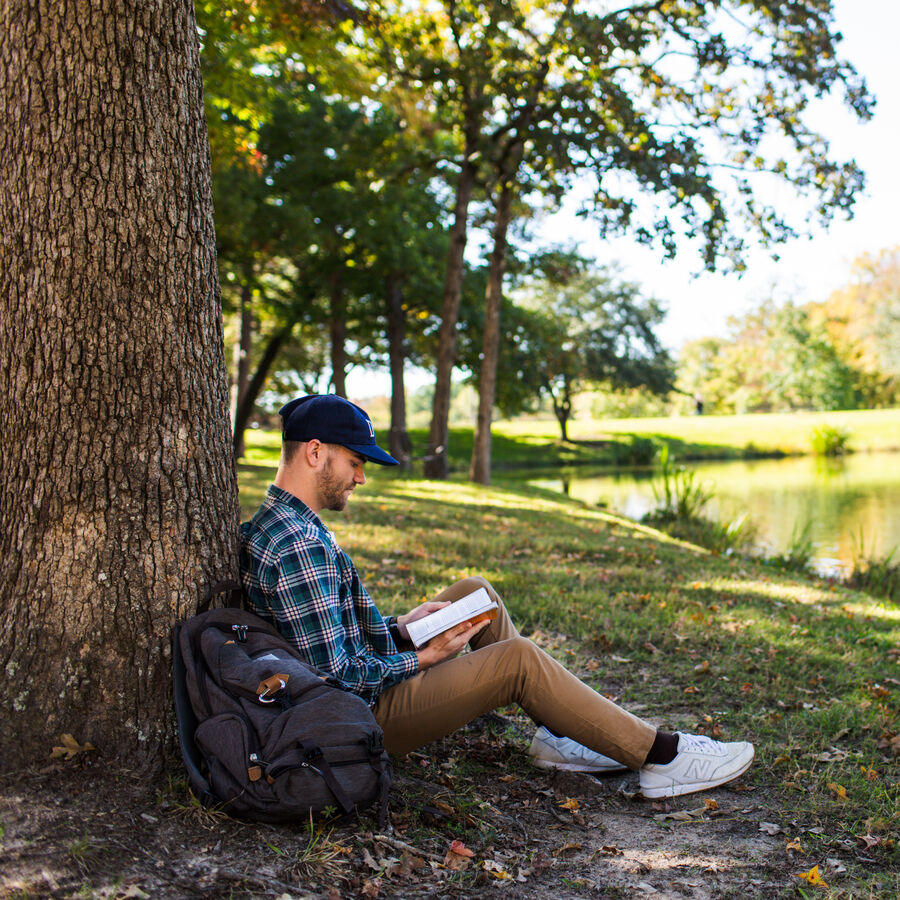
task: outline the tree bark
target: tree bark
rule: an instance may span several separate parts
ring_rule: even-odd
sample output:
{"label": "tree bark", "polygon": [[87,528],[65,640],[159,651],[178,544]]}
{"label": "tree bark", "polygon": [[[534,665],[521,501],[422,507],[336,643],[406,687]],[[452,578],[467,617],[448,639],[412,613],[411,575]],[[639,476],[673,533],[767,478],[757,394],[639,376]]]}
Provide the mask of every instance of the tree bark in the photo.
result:
{"label": "tree bark", "polygon": [[485,318],[482,349],[481,369],[479,377],[479,400],[469,480],[486,485],[490,483],[491,459],[491,426],[496,390],[500,335],[500,317],[502,302],[503,282],[506,266],[508,230],[512,215],[512,206],[515,193],[514,183],[509,179],[504,179],[496,205],[493,236],[485,303]]}
{"label": "tree bark", "polygon": [[450,234],[450,245],[442,304],[437,361],[437,370],[428,451],[424,466],[424,475],[431,478],[445,479],[448,473],[447,454],[448,429],[452,371],[456,356],[456,333],[464,270],[464,254],[467,238],[468,210],[474,188],[476,172],[475,165],[467,159],[463,164],[457,184],[454,219]]}
{"label": "tree bark", "polygon": [[567,381],[563,388],[562,396],[558,398],[551,390],[551,395],[554,412],[560,427],[562,441],[568,442],[567,424],[571,414],[572,404],[570,387]]}
{"label": "tree bark", "polygon": [[389,453],[400,462],[400,469],[411,470],[412,448],[407,426],[404,377],[406,333],[406,315],[403,306],[403,291],[400,279],[395,276],[389,276],[386,281],[387,333],[389,349],[389,365],[391,381],[391,420],[389,438]]}
{"label": "tree bark", "polygon": [[0,556],[0,739],[3,769],[41,760],[63,732],[92,743],[112,760],[157,764],[172,735],[170,642],[173,622],[190,613],[208,584],[237,572],[238,505],[229,423],[229,400],[215,254],[208,144],[203,109],[196,26],[191,0],[8,0],[0,5],[0,206],[5,227],[0,232]]}
{"label": "tree bark", "polygon": [[330,321],[332,384],[337,395],[346,398],[346,370],[347,364],[346,341],[346,306],[342,279],[340,273],[333,273],[330,278]]}
{"label": "tree bark", "polygon": [[[248,382],[235,414],[234,433],[234,453],[236,461],[243,455],[244,441],[243,436],[247,427],[258,397],[264,386],[270,370],[285,343],[289,339],[295,323],[291,322],[269,338],[262,356],[252,376]],[[238,453],[238,444],[240,440],[241,454]]]}
{"label": "tree bark", "polygon": [[238,429],[238,412],[242,407],[246,407],[245,399],[250,378],[250,361],[253,337],[253,316],[250,285],[246,282],[241,286],[240,305],[240,338],[236,355],[234,395],[232,420],[234,428],[233,443],[235,460],[239,459],[245,454],[244,433],[249,412],[245,416],[242,425]]}

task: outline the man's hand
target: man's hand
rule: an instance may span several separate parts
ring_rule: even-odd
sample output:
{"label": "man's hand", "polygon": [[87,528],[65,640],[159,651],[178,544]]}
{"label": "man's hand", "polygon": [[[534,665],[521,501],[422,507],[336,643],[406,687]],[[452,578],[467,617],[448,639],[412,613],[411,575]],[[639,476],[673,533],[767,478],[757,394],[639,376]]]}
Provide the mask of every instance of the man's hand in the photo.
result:
{"label": "man's hand", "polygon": [[463,622],[432,638],[425,647],[415,652],[419,661],[420,670],[427,668],[446,659],[456,656],[468,643],[474,636],[490,623],[486,620],[473,625],[470,621]]}
{"label": "man's hand", "polygon": [[406,627],[407,623],[413,622],[450,605],[450,601],[426,601],[411,611],[397,618],[397,624],[401,637],[405,640],[410,640],[408,631]]}

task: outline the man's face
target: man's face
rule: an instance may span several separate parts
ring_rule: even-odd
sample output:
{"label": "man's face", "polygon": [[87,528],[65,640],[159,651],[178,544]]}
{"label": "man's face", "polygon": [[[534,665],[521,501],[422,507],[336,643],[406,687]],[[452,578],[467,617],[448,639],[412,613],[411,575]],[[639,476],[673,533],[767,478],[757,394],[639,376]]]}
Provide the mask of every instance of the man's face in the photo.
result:
{"label": "man's face", "polygon": [[357,484],[364,484],[366,480],[364,470],[366,459],[340,445],[329,445],[327,458],[318,475],[318,492],[322,509],[339,511],[345,508],[352,492]]}

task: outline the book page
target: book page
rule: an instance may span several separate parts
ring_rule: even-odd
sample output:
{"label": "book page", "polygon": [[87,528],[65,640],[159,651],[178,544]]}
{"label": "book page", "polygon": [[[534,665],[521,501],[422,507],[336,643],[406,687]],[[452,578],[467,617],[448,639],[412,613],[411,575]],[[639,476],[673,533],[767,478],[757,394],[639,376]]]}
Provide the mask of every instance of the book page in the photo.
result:
{"label": "book page", "polygon": [[460,623],[497,607],[484,588],[479,589],[444,608],[423,618],[407,624],[407,630],[412,641],[418,649],[438,634]]}

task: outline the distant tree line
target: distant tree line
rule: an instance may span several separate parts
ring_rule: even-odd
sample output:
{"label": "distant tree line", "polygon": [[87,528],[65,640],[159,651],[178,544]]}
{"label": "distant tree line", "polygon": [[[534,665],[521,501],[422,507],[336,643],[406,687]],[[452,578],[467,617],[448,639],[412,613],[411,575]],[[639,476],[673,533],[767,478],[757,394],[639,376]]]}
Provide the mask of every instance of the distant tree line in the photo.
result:
{"label": "distant tree line", "polygon": [[265,388],[346,392],[346,374],[355,365],[384,368],[392,375],[390,451],[409,461],[404,370],[411,363],[435,372],[425,474],[446,476],[451,373],[460,370],[478,387],[478,412],[470,477],[489,481],[491,420],[497,410],[516,412],[543,397],[551,403],[564,437],[575,394],[590,384],[666,392],[673,386],[673,364],[655,337],[662,306],[574,249],[533,245],[535,217],[554,209],[579,181],[585,226],[602,235],[627,234],[672,256],[681,237],[694,247],[703,268],[741,270],[749,242],[773,246],[798,232],[769,198],[773,181],[789,185],[805,206],[796,219],[805,223],[849,213],[864,179],[854,163],[830,159],[825,139],[804,124],[809,101],[829,91],[865,119],[874,102],[852,66],[839,56],[832,4],[818,0],[669,0],[612,5],[549,0],[526,4],[473,0],[412,4],[382,0],[362,6],[339,0],[200,0],[196,3],[212,161],[222,299],[234,325],[234,445],[240,455],[245,426]]}
{"label": "distant tree line", "polygon": [[780,305],[769,300],[744,316],[730,320],[730,333],[726,338],[708,337],[687,343],[679,355],[677,385],[685,394],[702,396],[705,411],[717,413],[772,412],[799,410],[826,410],[888,407],[900,404],[900,246],[857,259],[851,282],[824,301],[798,305],[790,302]]}

